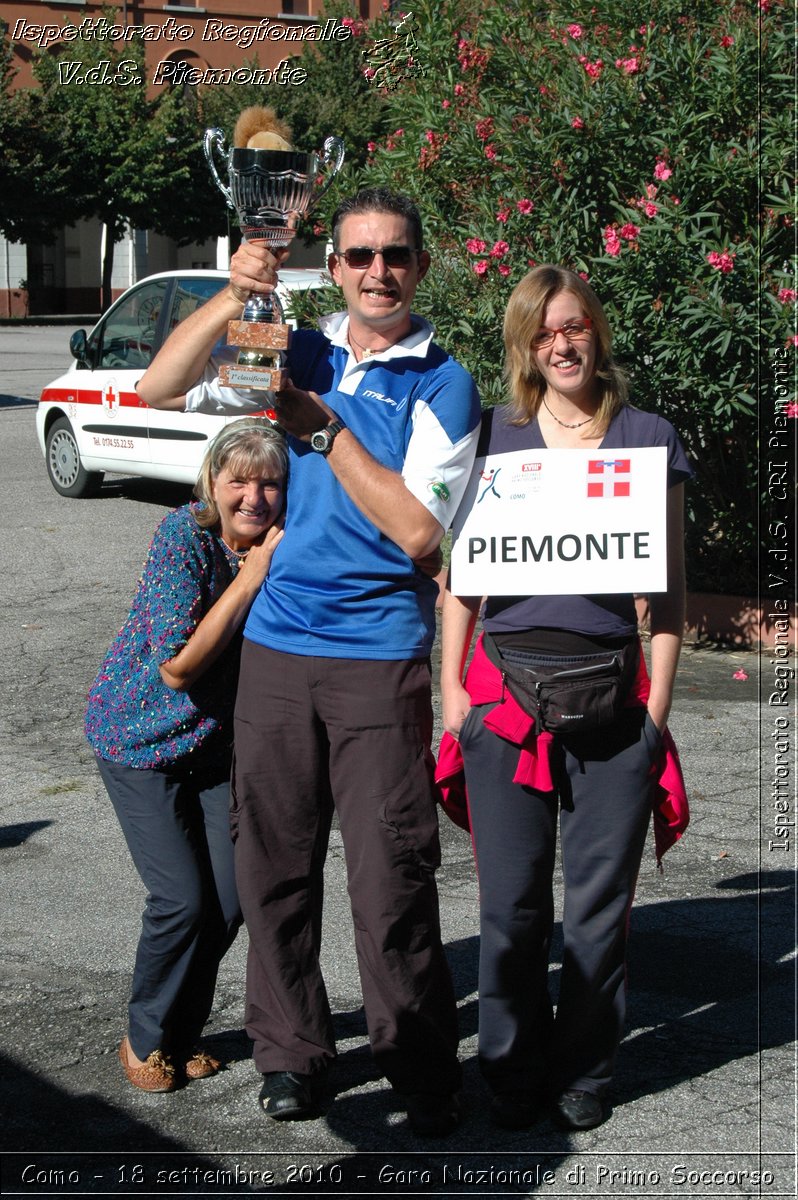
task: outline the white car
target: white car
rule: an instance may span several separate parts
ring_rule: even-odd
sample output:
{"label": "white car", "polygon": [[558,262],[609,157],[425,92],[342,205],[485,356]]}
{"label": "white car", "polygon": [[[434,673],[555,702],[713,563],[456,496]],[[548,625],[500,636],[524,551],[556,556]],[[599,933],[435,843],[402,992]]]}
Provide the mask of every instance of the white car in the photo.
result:
{"label": "white car", "polygon": [[[106,472],[194,484],[207,443],[230,418],[151,409],[139,400],[134,387],[172,329],[226,285],[230,275],[219,270],[192,270],[151,275],[129,288],[107,311],[87,337],[84,330],[75,331],[69,345],[75,360],[66,372],[43,389],[36,416],[36,430],[52,485],[62,496],[78,498],[96,493]],[[285,308],[293,291],[324,287],[330,280],[322,269],[283,268],[276,293]]]}

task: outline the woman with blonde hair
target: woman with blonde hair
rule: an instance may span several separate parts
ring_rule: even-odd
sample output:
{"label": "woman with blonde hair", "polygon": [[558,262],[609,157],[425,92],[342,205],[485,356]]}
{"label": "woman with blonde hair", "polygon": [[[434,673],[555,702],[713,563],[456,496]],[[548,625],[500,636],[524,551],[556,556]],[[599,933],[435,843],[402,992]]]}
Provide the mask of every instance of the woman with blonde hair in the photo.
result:
{"label": "woman with blonde hair", "polygon": [[[464,773],[480,889],[479,1056],[496,1124],[516,1129],[532,1124],[546,1101],[560,1126],[588,1129],[606,1119],[608,1091],[623,1027],[627,923],[664,752],[674,753],[666,728],[684,623],[683,484],[693,474],[674,430],[666,420],[628,404],[625,377],[613,360],[608,322],[596,294],[578,275],[556,266],[540,266],[528,273],[511,294],[504,325],[508,404],[485,414],[478,456],[521,450],[667,448],[667,591],[651,596],[651,681],[640,648],[633,595],[534,595],[535,567],[530,568],[529,596],[487,596],[482,610],[483,628],[464,682],[462,678],[482,598],[444,594],[442,682],[444,733],[440,762],[455,749]],[[528,684],[577,671],[590,681],[605,677],[615,694],[609,715],[597,715],[604,704],[591,694],[575,723],[558,725],[511,683],[514,677]],[[559,816],[564,889],[562,970],[555,1018],[547,985],[554,917],[553,877]],[[683,809],[657,849],[674,839],[687,822]]]}
{"label": "woman with blonde hair", "polygon": [[118,1051],[128,1082],[144,1091],[169,1092],[180,1082],[216,1074],[220,1064],[197,1045],[212,1005],[219,965],[242,921],[235,884],[229,810],[233,723],[242,625],[281,538],[287,456],[283,437],[262,420],[244,419],[226,425],[207,449],[195,491],[197,501],[170,512],[156,529],[129,616],[112,645],[89,692],[85,730],[138,873],[148,891],[131,987],[128,1031]]}

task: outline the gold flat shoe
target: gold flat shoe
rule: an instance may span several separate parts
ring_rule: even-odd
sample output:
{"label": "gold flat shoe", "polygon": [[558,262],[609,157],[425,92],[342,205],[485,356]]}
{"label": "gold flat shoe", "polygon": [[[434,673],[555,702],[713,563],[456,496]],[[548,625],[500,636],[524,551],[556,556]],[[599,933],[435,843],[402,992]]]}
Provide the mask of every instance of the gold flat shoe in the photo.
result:
{"label": "gold flat shoe", "polygon": [[222,1064],[205,1051],[198,1051],[185,1063],[185,1075],[190,1080],[196,1080],[210,1077],[218,1073]]}
{"label": "gold flat shoe", "polygon": [[140,1066],[132,1064],[129,1057],[131,1048],[126,1035],[119,1046],[119,1058],[129,1082],[135,1087],[148,1092],[169,1092],[174,1090],[176,1085],[174,1067],[162,1054],[159,1049],[151,1053],[144,1064]]}

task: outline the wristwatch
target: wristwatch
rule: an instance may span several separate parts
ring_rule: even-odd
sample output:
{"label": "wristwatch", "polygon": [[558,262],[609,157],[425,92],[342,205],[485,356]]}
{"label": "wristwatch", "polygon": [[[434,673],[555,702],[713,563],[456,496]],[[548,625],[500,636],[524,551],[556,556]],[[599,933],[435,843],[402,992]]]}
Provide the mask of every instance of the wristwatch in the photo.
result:
{"label": "wristwatch", "polygon": [[310,445],[313,450],[325,456],[329,454],[335,437],[346,427],[344,423],[340,418],[337,418],[324,428],[316,431],[310,436]]}

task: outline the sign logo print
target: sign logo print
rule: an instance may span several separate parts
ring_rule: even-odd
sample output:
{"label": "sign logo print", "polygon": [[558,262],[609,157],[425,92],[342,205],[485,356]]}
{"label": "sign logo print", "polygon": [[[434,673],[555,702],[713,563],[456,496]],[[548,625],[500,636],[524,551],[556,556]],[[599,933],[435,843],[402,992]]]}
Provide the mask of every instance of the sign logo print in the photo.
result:
{"label": "sign logo print", "polygon": [[482,479],[487,485],[478,497],[477,503],[481,503],[485,496],[492,492],[499,500],[501,498],[495,486],[495,482],[502,468],[493,468],[486,474],[484,471],[480,473]]}
{"label": "sign logo print", "polygon": [[601,460],[590,459],[588,463],[588,472],[587,495],[590,498],[619,497],[630,497],[630,484],[631,464],[629,459]]}

